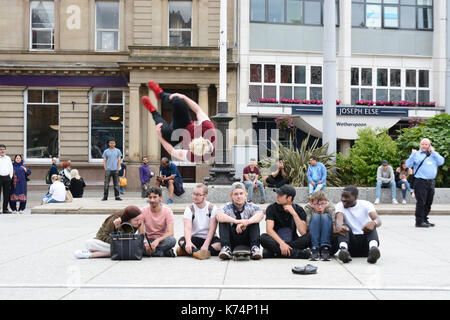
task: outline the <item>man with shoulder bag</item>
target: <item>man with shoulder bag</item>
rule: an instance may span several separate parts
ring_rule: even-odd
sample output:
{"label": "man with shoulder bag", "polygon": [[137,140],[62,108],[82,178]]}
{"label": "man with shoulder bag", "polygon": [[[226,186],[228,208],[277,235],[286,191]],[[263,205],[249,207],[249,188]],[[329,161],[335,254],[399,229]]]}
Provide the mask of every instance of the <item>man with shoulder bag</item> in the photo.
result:
{"label": "man with shoulder bag", "polygon": [[436,225],[429,222],[428,218],[433,200],[435,191],[435,178],[437,174],[438,167],[444,165],[445,159],[440,154],[436,152],[429,139],[425,138],[420,141],[420,150],[418,151],[412,148],[412,152],[406,163],[407,167],[413,168],[414,174],[413,187],[417,202],[415,211],[416,227],[423,228],[433,227]]}

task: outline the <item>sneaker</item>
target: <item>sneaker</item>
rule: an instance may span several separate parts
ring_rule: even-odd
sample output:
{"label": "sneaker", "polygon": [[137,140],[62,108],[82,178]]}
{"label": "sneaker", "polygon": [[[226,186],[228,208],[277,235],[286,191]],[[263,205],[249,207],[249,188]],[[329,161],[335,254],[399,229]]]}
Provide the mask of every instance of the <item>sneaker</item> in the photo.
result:
{"label": "sneaker", "polygon": [[123,199],[119,197],[116,197],[115,200],[120,201],[124,200]]}
{"label": "sneaker", "polygon": [[392,199],[392,204],[399,204],[397,200],[396,199]]}
{"label": "sneaker", "polygon": [[374,205],[375,204],[376,205],[380,203],[380,199],[379,198],[375,199]]}
{"label": "sneaker", "polygon": [[302,250],[296,249],[292,249],[291,252],[291,258],[302,259],[310,259],[312,255],[311,249],[307,248]]}
{"label": "sneaker", "polygon": [[310,260],[313,261],[318,261],[320,258],[319,248],[317,247],[313,247],[311,251],[311,255]]}
{"label": "sneaker", "polygon": [[168,199],[167,202],[167,204],[172,204],[175,202],[171,199]]}
{"label": "sneaker", "polygon": [[211,254],[209,250],[199,250],[193,253],[193,255],[194,258],[201,260],[209,259],[211,256]]}
{"label": "sneaker", "polygon": [[155,111],[156,111],[156,109],[151,102],[150,98],[147,96],[143,96],[142,99],[142,103],[147,110],[151,113]]}
{"label": "sneaker", "polygon": [[378,259],[380,258],[380,252],[378,248],[378,247],[373,246],[369,251],[368,258],[367,257],[367,262],[370,263],[375,264]]}
{"label": "sneaker", "polygon": [[338,256],[339,260],[340,260],[344,263],[349,263],[347,262],[353,261],[352,260],[348,251],[346,248],[340,248],[340,250]]}
{"label": "sneaker", "polygon": [[87,259],[92,258],[92,253],[88,251],[78,250],[74,253],[75,258],[80,259]]}
{"label": "sneaker", "polygon": [[402,204],[406,204],[407,203],[406,200],[402,200]]}
{"label": "sneaker", "polygon": [[219,258],[223,260],[228,260],[232,258],[232,251],[230,247],[226,246],[223,246],[219,254]]}
{"label": "sneaker", "polygon": [[103,201],[107,201],[108,199],[104,197],[100,200]]}
{"label": "sneaker", "polygon": [[274,252],[266,248],[263,248],[263,257],[264,259],[271,258],[275,258],[276,256]]}
{"label": "sneaker", "polygon": [[173,249],[170,249],[168,250],[163,253],[163,257],[176,257],[175,253],[174,253]]}
{"label": "sneaker", "polygon": [[189,255],[182,247],[178,247],[176,251],[176,255],[179,256],[189,256]]}
{"label": "sneaker", "polygon": [[148,87],[153,91],[155,95],[158,100],[161,100],[160,96],[159,96],[163,91],[160,87],[155,81],[151,80],[149,81],[148,82]]}
{"label": "sneaker", "polygon": [[322,247],[320,255],[321,255],[321,260],[324,261],[330,261],[331,257],[330,255],[329,248],[328,246],[323,246],[325,247]]}
{"label": "sneaker", "polygon": [[262,258],[262,255],[261,250],[259,246],[253,246],[251,249],[251,259],[256,260],[258,260]]}
{"label": "sneaker", "polygon": [[415,198],[415,193],[412,191],[410,194],[412,198]]}

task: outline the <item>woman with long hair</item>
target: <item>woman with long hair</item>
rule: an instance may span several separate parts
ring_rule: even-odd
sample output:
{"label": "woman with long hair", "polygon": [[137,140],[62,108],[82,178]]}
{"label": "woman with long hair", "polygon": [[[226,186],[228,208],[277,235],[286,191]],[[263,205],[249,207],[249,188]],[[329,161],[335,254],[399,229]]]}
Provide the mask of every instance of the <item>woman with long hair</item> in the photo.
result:
{"label": "woman with long hair", "polygon": [[411,188],[409,183],[408,178],[413,173],[411,168],[406,167],[406,161],[402,159],[400,167],[399,166],[396,170],[396,175],[398,175],[397,187],[401,188],[402,192],[402,204],[406,204],[406,191],[410,192],[411,197],[414,198],[415,197],[414,192]]}
{"label": "woman with long hair", "polygon": [[[13,168],[14,172],[13,179],[11,186],[10,202],[10,206],[13,213],[23,214],[26,206],[27,200],[27,178],[32,172],[23,164],[23,160],[22,155],[18,154],[14,156],[13,164]],[[17,202],[19,202],[19,210],[17,210]]]}
{"label": "woman with long hair", "polygon": [[123,211],[112,214],[105,220],[97,233],[95,238],[86,241],[86,250],[79,250],[75,251],[74,255],[77,259],[106,258],[110,257],[110,242],[111,244],[110,234],[117,230],[122,223],[126,222],[132,225],[133,228],[125,224],[121,229],[126,233],[132,233],[138,231],[141,224],[141,210],[135,206],[128,206]]}
{"label": "woman with long hair", "polygon": [[49,188],[48,192],[44,197],[41,204],[54,203],[61,203],[65,202],[66,196],[66,190],[64,184],[59,180],[61,180],[61,176],[54,174],[51,178],[52,183]]}
{"label": "woman with long hair", "polygon": [[73,169],[70,174],[71,174],[71,178],[69,186],[69,189],[74,199],[75,198],[82,198],[83,196],[84,189],[86,185],[83,179],[79,174],[78,170],[77,169]]}

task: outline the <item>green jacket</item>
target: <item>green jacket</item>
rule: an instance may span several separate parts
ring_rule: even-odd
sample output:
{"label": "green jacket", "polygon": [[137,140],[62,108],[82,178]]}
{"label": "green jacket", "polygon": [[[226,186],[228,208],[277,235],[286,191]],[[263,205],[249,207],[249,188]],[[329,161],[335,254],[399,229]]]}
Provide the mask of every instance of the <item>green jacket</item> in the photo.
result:
{"label": "green jacket", "polygon": [[[116,228],[113,222],[118,218],[120,217],[120,214],[113,214],[106,219],[98,231],[95,238],[107,243],[111,243],[110,234],[116,232]],[[122,232],[127,233],[133,233],[133,231],[131,227],[127,225],[124,225],[121,229]],[[135,233],[137,231],[139,227],[134,229]]]}

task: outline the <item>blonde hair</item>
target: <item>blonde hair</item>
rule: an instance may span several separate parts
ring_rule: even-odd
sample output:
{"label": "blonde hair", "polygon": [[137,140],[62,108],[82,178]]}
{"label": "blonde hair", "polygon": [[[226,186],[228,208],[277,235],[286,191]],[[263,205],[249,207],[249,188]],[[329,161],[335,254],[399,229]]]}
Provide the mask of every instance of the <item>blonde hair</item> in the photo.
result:
{"label": "blonde hair", "polygon": [[71,178],[76,178],[78,180],[81,178],[77,169],[72,169],[70,175],[71,173]]}
{"label": "blonde hair", "polygon": [[325,191],[320,190],[315,192],[310,196],[308,198],[309,202],[313,203],[316,199],[318,202],[323,200],[325,201],[329,201],[328,200],[324,192]]}
{"label": "blonde hair", "polygon": [[201,137],[194,139],[190,142],[189,147],[190,151],[196,156],[202,156],[208,153],[211,153],[213,149],[212,143],[208,140],[203,138],[204,137]]}
{"label": "blonde hair", "polygon": [[53,180],[60,181],[61,180],[61,176],[57,174],[53,174],[51,177],[52,182]]}

